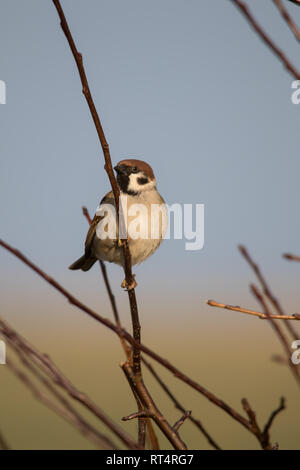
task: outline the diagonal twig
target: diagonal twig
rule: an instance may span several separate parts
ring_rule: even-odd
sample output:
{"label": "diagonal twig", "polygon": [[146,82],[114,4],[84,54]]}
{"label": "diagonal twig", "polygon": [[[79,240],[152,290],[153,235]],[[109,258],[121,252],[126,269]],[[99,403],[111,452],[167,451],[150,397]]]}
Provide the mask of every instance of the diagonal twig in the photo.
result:
{"label": "diagonal twig", "polygon": [[[263,442],[266,446],[269,443],[270,439],[269,432],[275,418],[281,411],[285,409],[285,400],[283,396],[280,400],[280,403],[277,409],[274,410],[271,414],[266,424],[262,433]],[[278,443],[275,443],[275,448],[278,448]]]}
{"label": "diagonal twig", "polygon": [[186,420],[188,418],[191,416],[191,410],[187,410],[178,421],[177,420],[173,426],[173,429],[177,432],[182,425]]}
{"label": "diagonal twig", "polygon": [[[264,293],[274,307],[278,314],[284,316],[285,313],[278,299],[274,296],[265,279],[259,267],[252,259],[248,251],[244,246],[240,245],[239,250],[245,259],[253,270],[261,285]],[[298,339],[299,335],[294,329],[290,322],[286,321],[284,324],[288,330],[295,340]],[[268,312],[268,316],[270,316],[272,312]]]}
{"label": "diagonal twig", "polygon": [[273,318],[271,319],[292,320],[300,320],[300,314],[285,315],[281,315],[271,314],[268,317],[266,314],[259,312],[243,308],[239,306],[235,306],[222,303],[214,301],[215,300],[207,300],[206,303],[210,306],[217,307],[229,310],[243,313],[257,317],[261,319],[268,319]]}
{"label": "diagonal twig", "polygon": [[276,6],[284,19],[288,26],[291,30],[298,41],[300,41],[300,30],[287,10],[284,6],[281,0],[273,0],[273,2]]}
{"label": "diagonal twig", "polygon": [[163,433],[172,444],[175,449],[182,450],[186,450],[187,448],[185,444],[180,437],[177,431],[170,425],[166,419],[162,414],[154,402],[152,398],[148,392],[145,385],[143,381],[136,381],[134,376],[133,369],[129,363],[130,362],[125,362],[120,365],[132,387],[132,388],[138,396],[142,403],[145,408],[134,414],[137,418],[141,413],[143,417],[147,416],[151,417]]}
{"label": "diagonal twig", "polygon": [[249,23],[260,37],[265,43],[279,59],[287,70],[292,74],[295,78],[300,79],[300,73],[282,51],[267,34],[255,19],[246,3],[240,0],[231,0],[241,12],[245,17]]}
{"label": "diagonal twig", "polygon": [[242,401],[242,405],[249,418],[249,421],[253,429],[253,433],[255,434],[259,441],[263,450],[270,450],[275,448],[278,444],[276,442],[275,447],[271,445],[270,438],[270,429],[273,422],[275,418],[281,410],[285,409],[285,402],[284,398],[281,398],[279,407],[274,411],[271,414],[265,426],[263,432],[260,428],[257,422],[255,413],[251,407],[248,401],[244,398]]}
{"label": "diagonal twig", "polygon": [[250,287],[252,292],[262,306],[266,314],[269,318],[270,323],[277,334],[282,344],[287,356],[289,366],[295,378],[300,386],[300,376],[299,371],[296,365],[291,362],[291,351],[289,346],[288,341],[284,335],[276,321],[269,317],[271,314],[267,304],[264,298],[256,287],[253,283]]}
{"label": "diagonal twig", "polygon": [[300,262],[300,256],[295,255],[287,253],[288,254],[283,254],[283,257],[291,261],[293,261]]}

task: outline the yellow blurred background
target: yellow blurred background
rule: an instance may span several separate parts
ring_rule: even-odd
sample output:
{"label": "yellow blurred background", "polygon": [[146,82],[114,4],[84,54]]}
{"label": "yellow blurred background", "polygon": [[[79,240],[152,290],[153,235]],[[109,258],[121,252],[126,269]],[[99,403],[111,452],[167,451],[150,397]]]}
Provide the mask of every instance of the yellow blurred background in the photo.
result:
{"label": "yellow blurred background", "polygon": [[[240,399],[246,397],[257,414],[258,423],[263,426],[271,412],[278,406],[281,395],[286,397],[287,409],[280,413],[271,428],[271,443],[279,442],[280,449],[299,449],[300,415],[299,390],[288,368],[271,361],[271,356],[282,352],[281,347],[268,322],[236,313],[207,307],[203,302],[191,302],[188,308],[181,310],[180,301],[173,305],[174,315],[172,319],[172,300],[167,306],[146,296],[139,296],[143,341],[182,370],[243,414]],[[136,435],[136,422],[121,423],[121,418],[135,411],[136,405],[119,365],[124,356],[117,336],[67,303],[47,285],[42,285],[41,290],[45,292],[45,297],[38,295],[19,304],[20,314],[13,314],[19,303],[13,300],[6,306],[11,325],[26,337],[42,351],[47,352],[78,389],[85,392],[108,414],[125,429]],[[89,449],[94,447],[72,427],[35,400],[27,389],[12,375],[7,366],[0,366],[0,428],[13,449]],[[223,412],[160,366],[151,361],[176,396],[203,424],[220,446],[225,449],[255,449],[260,448],[255,438]],[[171,423],[176,421],[181,415],[145,369],[146,383],[159,407]],[[181,430],[183,438],[190,449],[210,449],[209,444],[192,423],[186,421]],[[123,293],[119,299],[119,307],[124,324],[130,329],[127,295]],[[95,295],[90,304],[106,317],[110,306],[104,298],[99,303]],[[158,431],[162,448],[170,447]],[[93,417],[83,410],[83,414],[101,429]],[[43,301],[50,295],[52,304]]]}

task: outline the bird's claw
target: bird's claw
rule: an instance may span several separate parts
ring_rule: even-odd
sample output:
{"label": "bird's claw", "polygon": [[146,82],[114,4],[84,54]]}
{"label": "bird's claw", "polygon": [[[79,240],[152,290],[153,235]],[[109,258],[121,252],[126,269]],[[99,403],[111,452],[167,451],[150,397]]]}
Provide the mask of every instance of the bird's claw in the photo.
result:
{"label": "bird's claw", "polygon": [[124,279],[121,285],[121,287],[127,290],[127,291],[131,291],[132,290],[137,286],[137,282],[135,280],[135,276],[133,273],[130,283],[127,283],[126,279]]}

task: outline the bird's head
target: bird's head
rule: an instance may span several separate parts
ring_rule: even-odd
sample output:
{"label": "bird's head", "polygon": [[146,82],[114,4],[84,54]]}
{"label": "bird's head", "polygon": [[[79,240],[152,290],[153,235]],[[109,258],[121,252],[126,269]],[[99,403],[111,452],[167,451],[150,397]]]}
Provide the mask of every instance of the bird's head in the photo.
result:
{"label": "bird's head", "polygon": [[143,161],[134,159],[127,159],[119,162],[114,168],[117,174],[117,181],[121,191],[126,194],[133,195],[137,195],[143,192],[151,190],[156,188],[156,182],[153,171],[150,165]]}

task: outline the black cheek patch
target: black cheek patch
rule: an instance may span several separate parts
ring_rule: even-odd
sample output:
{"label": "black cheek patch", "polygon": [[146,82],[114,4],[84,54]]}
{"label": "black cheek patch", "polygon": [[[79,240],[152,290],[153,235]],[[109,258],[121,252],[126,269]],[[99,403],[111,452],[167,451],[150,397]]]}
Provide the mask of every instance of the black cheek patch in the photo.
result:
{"label": "black cheek patch", "polygon": [[117,181],[119,186],[121,190],[125,193],[127,192],[127,190],[129,183],[129,178],[128,176],[123,174],[121,175],[118,174],[117,177]]}
{"label": "black cheek patch", "polygon": [[143,185],[148,183],[148,178],[146,177],[139,177],[137,180],[137,181],[139,185]]}

